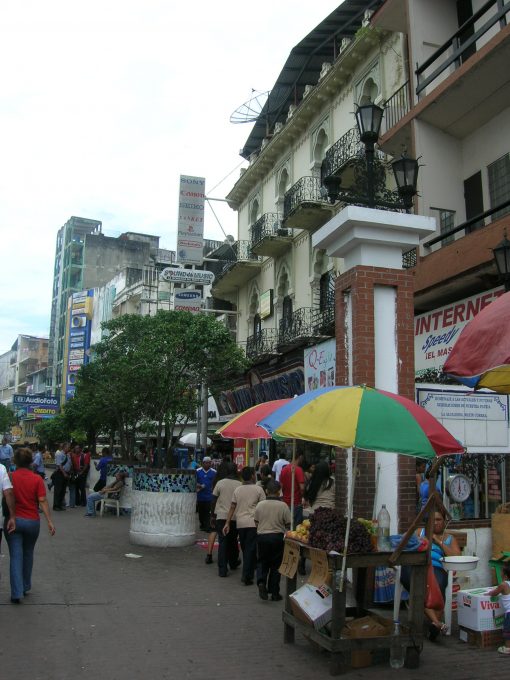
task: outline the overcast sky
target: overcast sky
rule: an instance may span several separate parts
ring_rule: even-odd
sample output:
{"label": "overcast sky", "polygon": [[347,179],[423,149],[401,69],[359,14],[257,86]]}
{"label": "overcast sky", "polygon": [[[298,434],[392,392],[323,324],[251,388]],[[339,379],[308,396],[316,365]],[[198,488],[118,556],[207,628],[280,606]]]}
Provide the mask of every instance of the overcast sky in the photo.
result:
{"label": "overcast sky", "polygon": [[[55,242],[58,229],[73,215],[102,220],[104,234],[115,236],[127,230],[160,235],[162,247],[175,250],[178,182],[180,173],[206,177],[206,193],[223,199],[237,179],[242,160],[239,154],[252,126],[230,124],[229,115],[255,91],[271,89],[292,47],[338,6],[341,0],[258,0],[254,4],[230,0],[175,3],[170,0],[51,0],[3,0],[0,6],[0,227],[1,231],[0,318],[0,352],[8,351],[19,333],[48,336]],[[236,214],[223,203],[212,204],[226,232],[236,236]],[[205,238],[224,239],[223,233],[210,210],[206,211]]]}

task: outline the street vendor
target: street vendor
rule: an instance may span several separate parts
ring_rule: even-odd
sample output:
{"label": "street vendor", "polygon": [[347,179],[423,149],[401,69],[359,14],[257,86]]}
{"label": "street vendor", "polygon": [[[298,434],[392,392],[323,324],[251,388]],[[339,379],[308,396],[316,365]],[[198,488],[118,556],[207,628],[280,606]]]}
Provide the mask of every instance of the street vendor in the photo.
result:
{"label": "street vendor", "polygon": [[[441,634],[446,634],[448,630],[446,625],[443,621],[444,615],[444,601],[446,588],[448,580],[448,576],[441,561],[445,557],[458,556],[462,553],[456,539],[453,535],[446,532],[446,524],[445,517],[442,512],[436,511],[434,515],[434,522],[431,551],[431,561],[435,577],[443,598],[443,607],[435,609],[425,607],[425,614],[429,621],[428,636],[429,640],[433,641]],[[410,572],[409,568],[402,568],[401,582],[408,591],[410,588]],[[421,538],[425,537],[425,528],[416,531],[416,535]]]}

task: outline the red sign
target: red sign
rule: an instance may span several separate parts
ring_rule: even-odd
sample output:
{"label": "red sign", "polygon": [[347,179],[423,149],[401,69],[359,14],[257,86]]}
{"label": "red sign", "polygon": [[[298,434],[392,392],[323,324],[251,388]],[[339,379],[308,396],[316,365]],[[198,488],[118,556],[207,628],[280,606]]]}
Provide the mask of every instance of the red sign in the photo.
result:
{"label": "red sign", "polygon": [[239,471],[247,465],[246,461],[247,457],[246,452],[246,440],[242,439],[234,439],[234,444],[233,461],[236,465]]}

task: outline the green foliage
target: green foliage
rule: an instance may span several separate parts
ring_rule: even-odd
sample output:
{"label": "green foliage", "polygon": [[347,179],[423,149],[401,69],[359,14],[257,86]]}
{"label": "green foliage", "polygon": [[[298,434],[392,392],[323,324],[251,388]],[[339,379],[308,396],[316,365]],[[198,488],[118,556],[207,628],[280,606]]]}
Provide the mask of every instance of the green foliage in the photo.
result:
{"label": "green foliage", "polygon": [[444,384],[449,385],[456,385],[460,384],[442,371],[442,367],[439,368],[431,368],[419,370],[415,374],[415,382],[418,383]]}
{"label": "green foliage", "polygon": [[165,423],[168,436],[179,421],[184,422],[195,414],[199,401],[199,385],[205,381],[211,392],[216,393],[228,384],[230,375],[241,373],[246,367],[244,355],[234,342],[225,326],[206,314],[193,315],[187,312],[160,311],[154,316],[125,315],[102,325],[109,335],[95,347],[95,361],[83,367],[78,374],[75,397],[65,407],[66,418],[76,427],[81,427],[90,435],[114,429],[119,433],[123,452],[127,452],[139,431],[148,432],[147,423],[155,423],[159,448],[162,429]]}
{"label": "green foliage", "polygon": [[46,419],[35,426],[37,436],[42,444],[46,445],[50,448],[54,448],[61,442],[70,440],[70,431],[64,415],[65,414],[61,413],[54,417]]}
{"label": "green foliage", "polygon": [[11,426],[15,424],[16,420],[12,408],[9,407],[2,404],[0,404],[0,433],[4,433],[8,431]]}

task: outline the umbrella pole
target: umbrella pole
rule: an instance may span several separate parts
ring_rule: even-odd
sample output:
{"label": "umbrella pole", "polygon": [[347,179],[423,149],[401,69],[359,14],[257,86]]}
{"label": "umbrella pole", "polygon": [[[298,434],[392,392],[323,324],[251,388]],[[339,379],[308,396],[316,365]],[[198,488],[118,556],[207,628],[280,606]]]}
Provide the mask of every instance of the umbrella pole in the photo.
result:
{"label": "umbrella pole", "polygon": [[296,439],[293,439],[293,448],[292,459],[291,466],[292,464],[291,474],[291,504],[290,508],[291,518],[291,531],[294,530],[294,505],[295,483],[295,470],[296,448]]}
{"label": "umbrella pole", "polygon": [[358,455],[358,449],[355,447],[355,452],[352,481],[350,489],[348,511],[347,517],[346,532],[344,543],[344,549],[342,559],[341,576],[340,578],[339,591],[343,593],[344,584],[344,580],[346,569],[346,560],[347,556],[349,532],[350,532],[351,517],[353,510],[353,505],[355,482],[357,473]]}

